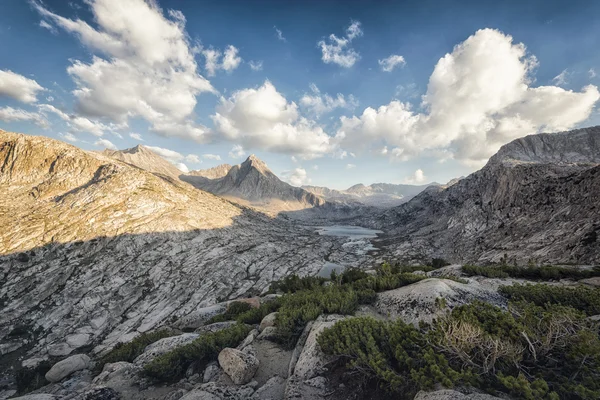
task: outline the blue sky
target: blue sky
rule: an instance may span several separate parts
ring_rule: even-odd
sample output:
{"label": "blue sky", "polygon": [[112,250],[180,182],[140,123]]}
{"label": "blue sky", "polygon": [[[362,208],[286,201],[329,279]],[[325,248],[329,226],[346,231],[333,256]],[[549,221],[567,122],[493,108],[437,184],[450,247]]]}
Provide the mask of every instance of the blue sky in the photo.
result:
{"label": "blue sky", "polygon": [[444,1],[381,1],[377,2],[233,1],[161,1],[153,4],[138,0],[40,1],[3,0],[0,7],[0,127],[7,130],[51,136],[92,151],[108,146],[123,149],[142,142],[183,168],[200,169],[223,163],[238,163],[253,152],[266,161],[273,171],[293,184],[311,184],[343,189],[359,182],[424,183],[432,181],[444,182],[478,169],[503,144],[515,138],[540,131],[555,131],[600,123],[597,107],[600,78],[600,17],[600,3],[593,1]]}

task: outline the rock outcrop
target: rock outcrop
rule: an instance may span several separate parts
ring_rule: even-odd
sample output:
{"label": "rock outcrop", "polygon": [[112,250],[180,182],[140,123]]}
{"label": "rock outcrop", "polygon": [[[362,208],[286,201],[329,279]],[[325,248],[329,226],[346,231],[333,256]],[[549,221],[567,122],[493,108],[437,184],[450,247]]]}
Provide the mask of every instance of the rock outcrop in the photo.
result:
{"label": "rock outcrop", "polygon": [[105,149],[102,154],[109,157],[132,165],[147,171],[160,175],[166,176],[177,180],[182,173],[177,167],[160,156],[147,146],[138,145],[132,148],[123,150],[115,150]]}
{"label": "rock outcrop", "polygon": [[[267,166],[264,162],[252,154],[248,159],[241,164],[230,168],[225,176],[219,178],[211,179],[195,174],[182,175],[182,179],[198,188],[229,199],[256,207],[271,212],[296,210],[324,205],[323,199],[301,188],[294,187],[280,180]],[[205,173],[205,175],[216,175],[211,173]]]}
{"label": "rock outcrop", "polygon": [[245,384],[251,381],[259,367],[259,360],[253,355],[243,351],[231,348],[225,348],[219,353],[218,360],[221,367],[234,383],[238,385]]}
{"label": "rock outcrop", "polygon": [[374,219],[365,218],[362,222],[386,231],[387,237],[381,239],[381,244],[400,259],[424,261],[439,256],[455,262],[499,262],[503,257],[509,262],[524,264],[530,260],[534,262],[594,264],[600,262],[600,223],[598,218],[600,193],[600,127],[592,127],[563,133],[533,135],[518,139],[502,147],[484,168],[446,188],[430,188],[403,205],[389,210]]}

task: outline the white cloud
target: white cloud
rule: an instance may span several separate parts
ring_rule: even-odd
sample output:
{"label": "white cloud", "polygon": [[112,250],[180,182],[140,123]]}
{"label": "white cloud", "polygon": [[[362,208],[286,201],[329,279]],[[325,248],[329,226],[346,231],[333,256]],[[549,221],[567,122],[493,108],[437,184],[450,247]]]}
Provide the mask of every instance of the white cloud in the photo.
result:
{"label": "white cloud", "polygon": [[205,58],[205,68],[209,76],[214,76],[218,70],[223,70],[227,72],[230,72],[234,70],[241,64],[242,60],[238,55],[238,49],[232,45],[228,45],[224,53],[217,49],[209,48],[201,51]]}
{"label": "white cloud", "polygon": [[286,38],[283,36],[282,31],[275,26],[274,25],[275,32],[276,30],[276,35],[279,41],[287,42]]}
{"label": "white cloud", "polygon": [[424,183],[427,178],[426,177],[422,169],[417,169],[412,176],[404,178],[404,183],[409,184],[419,184]]}
{"label": "white cloud", "polygon": [[39,26],[45,29],[46,29],[55,35],[59,33],[58,32],[56,28],[44,20],[42,20],[39,22]]}
{"label": "white cloud", "polygon": [[22,109],[17,109],[7,106],[0,109],[0,120],[7,122],[27,121],[32,122],[39,126],[44,128],[48,128],[49,124],[42,114],[34,112],[30,112]]}
{"label": "white cloud", "polygon": [[322,94],[316,85],[313,82],[310,86],[312,94],[305,93],[300,100],[300,104],[317,116],[330,112],[337,108],[353,109],[358,106],[358,102],[354,96],[350,95],[346,98],[343,94],[339,94],[334,98],[328,94]]}
{"label": "white cloud", "polygon": [[354,164],[349,163],[346,165],[346,169],[353,169],[357,166]]}
{"label": "white cloud", "polygon": [[569,73],[567,69],[564,69],[559,75],[555,76],[552,80],[556,85],[563,85],[567,83],[568,83],[568,79]]}
{"label": "white cloud", "polygon": [[259,71],[263,69],[263,61],[249,61],[249,63],[248,63],[250,67],[253,71]]}
{"label": "white cloud", "polygon": [[111,131],[120,126],[113,125],[112,127],[99,122],[91,120],[87,118],[75,115],[69,115],[53,106],[48,104],[40,104],[38,107],[43,114],[51,112],[59,116],[63,120],[64,120],[71,129],[81,132],[88,132],[96,136],[102,136],[107,131]]}
{"label": "white cloud", "polygon": [[222,65],[223,70],[227,72],[233,71],[235,69],[239,66],[242,60],[238,55],[238,49],[232,45],[229,45],[226,49],[224,53]]}
{"label": "white cloud", "polygon": [[46,90],[34,80],[25,77],[9,70],[0,70],[0,96],[5,96],[13,98],[21,102],[28,103],[33,103],[37,101],[37,93]]}
{"label": "white cloud", "polygon": [[71,133],[60,133],[59,136],[64,139],[71,142],[78,142],[78,140],[76,136]]}
{"label": "white cloud", "polygon": [[99,139],[94,143],[94,145],[99,147],[103,147],[107,149],[114,150],[118,150],[117,146],[108,140],[106,139],[101,139],[103,138]]}
{"label": "white cloud", "polygon": [[246,153],[244,149],[241,145],[234,145],[228,155],[229,155],[230,158],[237,159],[242,158],[244,157]]}
{"label": "white cloud", "polygon": [[300,116],[295,102],[290,103],[283,97],[268,80],[263,85],[257,88],[244,89],[236,92],[228,99],[222,98],[216,113],[212,117],[217,132],[221,134],[223,139],[238,143],[245,148],[259,148],[263,150],[299,156],[306,158],[312,158],[324,155],[331,150],[330,137],[319,127],[314,122]]}
{"label": "white cloud", "polygon": [[308,184],[312,181],[308,176],[306,170],[303,168],[299,167],[292,170],[283,171],[281,175],[283,179],[289,183],[294,186],[300,186]]}
{"label": "white cloud", "polygon": [[411,99],[418,97],[417,85],[414,83],[408,83],[410,84],[403,85],[399,85],[396,87],[395,94],[394,94],[396,98],[403,97],[405,97]]}
{"label": "white cloud", "polygon": [[183,163],[176,163],[174,164],[181,172],[186,173],[190,172],[189,171],[189,168]]}
{"label": "white cloud", "polygon": [[75,59],[67,70],[75,82],[76,111],[90,117],[104,117],[123,124],[130,118],[141,117],[150,123],[152,131],[165,136],[175,136],[203,141],[208,129],[193,122],[191,118],[196,102],[196,95],[205,92],[216,92],[208,80],[198,74],[194,55],[197,49],[191,46],[185,30],[185,19],[181,13],[173,11],[167,19],[155,1],[133,0],[90,0],[86,2],[90,6],[97,28],[91,26],[83,20],[66,18],[51,12],[38,2],[33,3],[46,22],[72,33],[95,54],[89,64]]}
{"label": "white cloud", "polygon": [[590,68],[588,72],[588,75],[590,79],[596,78],[597,74],[594,68]]}
{"label": "white cloud", "polygon": [[49,96],[45,99],[49,102],[50,102],[54,101],[54,97],[53,96]]}
{"label": "white cloud", "polygon": [[140,141],[144,141],[143,136],[142,138],[141,134],[135,133],[130,133],[129,136],[134,139]]}
{"label": "white cloud", "polygon": [[213,160],[221,160],[221,159],[220,155],[210,154],[203,154],[202,157],[206,159]]}
{"label": "white cloud", "polygon": [[198,155],[192,154],[190,154],[185,157],[186,162],[197,164],[202,163],[202,161]]}
{"label": "white cloud", "polygon": [[383,71],[387,72],[391,72],[397,66],[401,66],[399,67],[405,66],[406,62],[403,56],[399,55],[390,55],[390,56],[384,59],[382,59],[378,60],[378,63],[381,67]]}
{"label": "white cloud", "polygon": [[570,91],[554,86],[530,87],[532,70],[537,64],[535,57],[527,55],[525,45],[513,44],[511,37],[497,30],[485,29],[477,32],[455,47],[452,52],[439,60],[430,78],[426,94],[423,98],[423,113],[414,113],[410,104],[395,100],[376,109],[369,107],[358,117],[341,117],[341,126],[337,133],[335,143],[347,148],[364,149],[366,143],[389,146],[389,155],[402,161],[423,153],[447,152],[451,157],[471,166],[480,166],[504,144],[516,138],[542,131],[560,131],[569,129],[588,118],[600,95],[596,86],[588,85],[579,92]]}
{"label": "white cloud", "polygon": [[351,47],[350,46],[351,42],[357,37],[362,36],[363,32],[358,21],[352,21],[350,26],[346,30],[346,35],[340,38],[334,34],[330,34],[327,40],[322,40],[317,43],[322,52],[322,61],[327,64],[334,63],[345,68],[351,68],[360,58],[360,54]]}

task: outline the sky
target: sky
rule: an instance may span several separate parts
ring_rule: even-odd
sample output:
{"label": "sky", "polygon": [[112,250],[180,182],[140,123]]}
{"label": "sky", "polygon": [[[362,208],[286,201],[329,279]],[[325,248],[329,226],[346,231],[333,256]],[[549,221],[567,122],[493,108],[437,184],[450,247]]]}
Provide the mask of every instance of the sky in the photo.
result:
{"label": "sky", "polygon": [[313,185],[344,189],[358,183],[443,183],[479,169],[504,143],[529,134],[560,131],[599,124],[600,46],[600,17],[600,1],[432,1],[314,1],[52,0],[3,0],[0,4],[0,129],[61,139],[87,150],[124,149],[143,143],[185,171],[241,162],[252,153],[263,159],[276,174],[293,185]]}

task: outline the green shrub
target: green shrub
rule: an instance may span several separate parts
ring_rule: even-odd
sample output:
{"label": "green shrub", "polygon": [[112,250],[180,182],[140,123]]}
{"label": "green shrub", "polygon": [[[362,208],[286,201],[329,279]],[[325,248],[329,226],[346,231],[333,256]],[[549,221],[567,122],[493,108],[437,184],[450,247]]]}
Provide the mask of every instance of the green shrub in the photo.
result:
{"label": "green shrub", "polygon": [[433,258],[432,261],[432,268],[437,269],[450,265],[447,261],[441,258]]}
{"label": "green shrub", "polygon": [[192,342],[157,357],[144,366],[144,372],[150,377],[157,381],[164,382],[174,382],[180,379],[191,364],[195,362],[205,364],[216,359],[219,353],[223,348],[236,346],[247,336],[251,329],[249,326],[242,324],[236,324],[217,332],[203,334]]}
{"label": "green shrub", "polygon": [[369,377],[373,377],[381,381],[387,389],[401,394],[407,398],[412,398],[418,390],[433,388],[436,382],[450,388],[460,381],[468,379],[471,374],[467,371],[461,373],[451,368],[443,355],[436,352],[428,343],[425,336],[414,327],[399,320],[391,322],[378,321],[369,317],[362,317],[343,320],[325,330],[318,336],[318,343],[326,354],[343,356],[349,360],[348,367],[357,369]]}
{"label": "green shrub", "polygon": [[426,276],[409,273],[394,273],[384,275],[370,276],[366,278],[355,281],[350,285],[356,290],[362,290],[369,289],[378,292],[390,290],[394,289],[414,283],[427,278]]}
{"label": "green shrub", "polygon": [[523,300],[531,302],[537,305],[542,306],[548,303],[572,307],[585,313],[590,316],[600,314],[600,289],[596,288],[589,288],[584,286],[572,287],[556,286],[541,284],[526,284],[524,285],[517,284],[510,286],[503,286],[499,288],[500,293],[509,298],[515,300]]}
{"label": "green shrub", "polygon": [[285,293],[292,293],[303,290],[310,290],[316,287],[322,286],[327,279],[322,277],[315,276],[299,277],[296,275],[290,275],[279,281],[272,283],[269,291],[272,293],[282,292]]}
{"label": "green shrub", "polygon": [[100,359],[95,368],[98,372],[102,370],[103,366],[108,363],[112,363],[120,361],[133,362],[135,358],[142,354],[145,348],[149,345],[161,339],[176,335],[176,333],[166,329],[163,329],[151,332],[144,333],[136,337],[132,341],[125,343],[119,343],[108,353]]}
{"label": "green shrub", "polygon": [[207,321],[206,324],[236,320],[238,316],[252,309],[251,305],[247,303],[238,301],[234,301],[228,304],[226,312],[214,316]]}
{"label": "green shrub", "polygon": [[493,278],[505,278],[509,277],[534,280],[550,280],[571,279],[576,280],[600,276],[600,268],[596,267],[592,269],[571,268],[551,266],[541,266],[539,267],[532,265],[525,267],[511,266],[506,264],[494,266],[482,266],[466,265],[462,267],[463,272],[470,276],[478,275]]}

